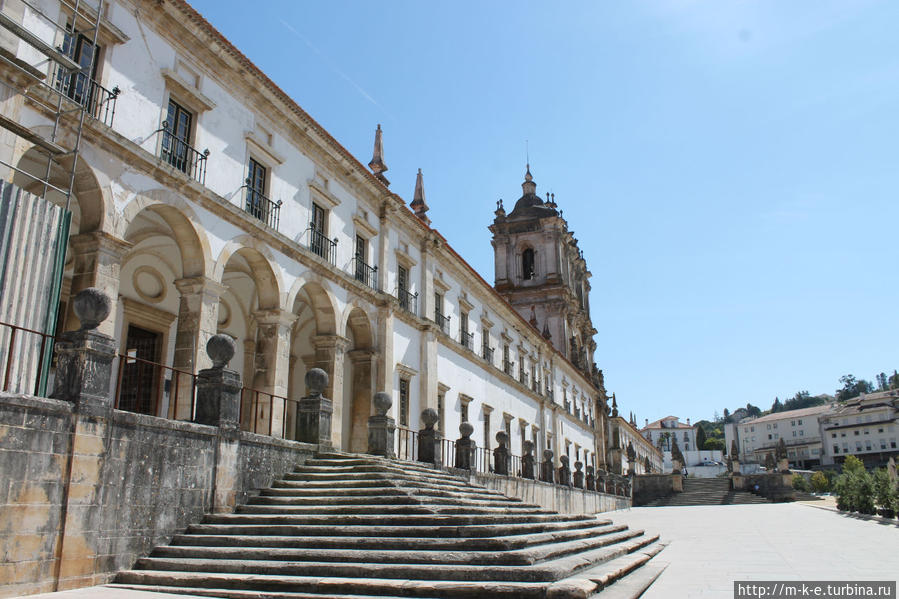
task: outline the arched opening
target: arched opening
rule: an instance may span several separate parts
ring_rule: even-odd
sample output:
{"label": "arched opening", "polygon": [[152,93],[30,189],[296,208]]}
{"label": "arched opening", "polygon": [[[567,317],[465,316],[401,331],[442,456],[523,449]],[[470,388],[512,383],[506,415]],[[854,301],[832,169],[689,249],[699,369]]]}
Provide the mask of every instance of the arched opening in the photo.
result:
{"label": "arched opening", "polygon": [[522,275],[523,279],[528,280],[535,278],[535,251],[531,248],[527,248],[522,253]]}
{"label": "arched opening", "polygon": [[341,430],[342,450],[354,452],[367,452],[368,440],[367,436],[368,420],[371,414],[373,391],[373,343],[371,322],[365,312],[358,307],[354,307],[349,314],[346,327],[346,336],[349,342],[347,355],[344,361],[344,391]]}
{"label": "arched opening", "polygon": [[217,328],[219,333],[231,335],[237,341],[235,354],[230,367],[239,372],[245,388],[241,398],[240,423],[243,430],[266,434],[281,434],[282,404],[271,396],[278,395],[279,377],[286,378],[286,372],[279,372],[278,351],[280,330],[279,295],[277,279],[268,261],[257,249],[242,247],[229,256],[222,272],[223,294],[220,301]]}
{"label": "arched opening", "polygon": [[120,296],[116,324],[121,353],[126,357],[119,365],[119,374],[117,402],[118,409],[172,418],[187,419],[191,417],[192,379],[178,371],[195,372],[201,318],[190,309],[195,306],[185,298],[182,281],[203,275],[205,264],[200,238],[188,219],[176,208],[163,204],[152,204],[142,209],[131,219],[124,234],[124,241],[130,246],[122,259],[118,292]]}

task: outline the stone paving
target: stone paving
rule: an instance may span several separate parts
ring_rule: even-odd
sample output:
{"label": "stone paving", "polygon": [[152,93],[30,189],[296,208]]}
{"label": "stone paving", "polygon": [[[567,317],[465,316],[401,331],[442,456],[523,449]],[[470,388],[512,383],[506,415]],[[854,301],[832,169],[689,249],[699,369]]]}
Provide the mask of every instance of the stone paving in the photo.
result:
{"label": "stone paving", "polygon": [[652,563],[669,566],[643,596],[647,599],[702,598],[733,598],[733,580],[852,580],[896,580],[899,575],[899,526],[896,521],[866,520],[817,507],[827,502],[808,503],[681,507],[642,507],[603,514],[615,522],[661,534],[661,541],[670,544]]}

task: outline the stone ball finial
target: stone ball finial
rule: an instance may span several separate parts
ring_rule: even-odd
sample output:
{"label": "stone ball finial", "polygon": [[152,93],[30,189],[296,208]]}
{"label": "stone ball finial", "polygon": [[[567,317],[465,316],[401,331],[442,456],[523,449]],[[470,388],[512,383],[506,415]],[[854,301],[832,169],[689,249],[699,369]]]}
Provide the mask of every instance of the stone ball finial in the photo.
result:
{"label": "stone ball finial", "polygon": [[221,369],[226,367],[235,354],[235,339],[229,335],[220,333],[209,338],[206,345],[206,351],[213,363],[213,368]]}
{"label": "stone ball finial", "polygon": [[500,446],[505,446],[508,444],[509,438],[508,434],[504,431],[500,431],[496,433],[495,438],[497,442]]}
{"label": "stone ball finial", "polygon": [[580,461],[576,461],[575,464],[575,468],[577,471],[581,471],[583,467],[583,463]]}
{"label": "stone ball finial", "polygon": [[552,450],[550,449],[545,449],[543,453],[544,459],[546,461],[552,461],[554,455]]}
{"label": "stone ball finial", "polygon": [[321,395],[328,385],[329,381],[328,374],[323,370],[319,368],[312,368],[306,373],[304,381],[307,389],[307,393],[311,396]]}
{"label": "stone ball finial", "polygon": [[568,466],[569,462],[569,458],[570,457],[565,454],[561,454],[560,458],[561,463],[565,466]]}
{"label": "stone ball finial", "polygon": [[392,398],[390,394],[384,391],[376,392],[373,398],[373,402],[376,413],[379,416],[385,416],[392,405]]}
{"label": "stone ball finial", "polygon": [[95,329],[109,316],[111,309],[111,301],[108,295],[98,288],[90,287],[79,292],[75,297],[73,301],[73,309],[75,314],[81,323],[81,330],[90,330]]}
{"label": "stone ball finial", "polygon": [[432,429],[437,422],[439,418],[438,412],[433,408],[427,408],[422,411],[420,416],[421,420],[424,424],[427,429]]}
{"label": "stone ball finial", "polygon": [[522,444],[522,447],[523,451],[526,455],[530,455],[532,452],[534,448],[534,446],[533,442],[529,440],[525,440]]}
{"label": "stone ball finial", "polygon": [[474,431],[474,428],[471,423],[467,422],[462,422],[459,427],[460,434],[464,438],[469,438]]}

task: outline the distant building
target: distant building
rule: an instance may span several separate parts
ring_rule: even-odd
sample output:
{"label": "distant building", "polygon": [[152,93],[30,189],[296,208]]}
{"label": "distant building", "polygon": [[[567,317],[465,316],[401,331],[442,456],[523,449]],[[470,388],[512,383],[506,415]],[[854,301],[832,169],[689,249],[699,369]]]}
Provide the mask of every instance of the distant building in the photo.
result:
{"label": "distant building", "polygon": [[790,466],[796,468],[807,468],[821,464],[822,445],[819,429],[819,418],[831,409],[831,404],[801,409],[778,412],[755,418],[744,418],[736,423],[725,424],[725,441],[728,452],[735,439],[740,451],[740,460],[744,463],[764,463],[766,454],[774,451],[777,444],[781,438],[786,442]]}
{"label": "distant building", "polygon": [[868,468],[883,465],[892,457],[899,457],[897,446],[897,418],[899,418],[899,390],[889,390],[860,396],[837,405],[819,418],[820,436],[824,443],[821,459],[821,463],[825,465],[842,463],[847,455],[855,455],[863,461]]}
{"label": "distant building", "polygon": [[643,436],[633,423],[624,418],[617,415],[617,410],[613,409],[609,422],[612,431],[611,436],[611,447],[608,452],[609,458],[609,465],[614,473],[627,474],[629,465],[628,464],[627,448],[630,444],[634,448],[635,462],[634,469],[636,474],[663,473],[664,461],[662,452]]}
{"label": "distant building", "polygon": [[663,451],[670,451],[672,438],[676,437],[679,446],[682,451],[690,451],[700,449],[697,445],[695,427],[691,426],[689,417],[685,424],[679,422],[679,418],[675,416],[670,416],[651,422],[647,421],[640,433],[649,441],[657,447],[661,438]]}

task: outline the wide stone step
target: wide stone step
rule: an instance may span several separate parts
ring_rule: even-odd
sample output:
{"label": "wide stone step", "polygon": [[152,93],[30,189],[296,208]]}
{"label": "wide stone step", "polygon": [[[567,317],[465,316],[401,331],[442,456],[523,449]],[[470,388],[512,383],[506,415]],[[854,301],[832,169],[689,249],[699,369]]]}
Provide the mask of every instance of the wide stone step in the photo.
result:
{"label": "wide stone step", "polygon": [[146,557],[138,560],[134,569],[161,571],[245,574],[249,576],[266,575],[301,577],[381,578],[398,579],[536,582],[552,582],[568,576],[575,572],[634,551],[654,542],[658,537],[641,537],[636,540],[622,540],[611,545],[594,548],[531,565],[510,566],[504,565],[483,565],[432,563],[426,564],[394,562],[388,563],[355,562],[348,563],[280,561],[269,559],[262,560]]}
{"label": "wide stone step", "polygon": [[360,473],[403,474],[410,476],[417,476],[427,479],[462,482],[459,477],[447,474],[438,470],[400,467],[377,463],[345,465],[308,465],[296,466],[292,473],[297,474],[330,474],[339,473],[343,474]]}
{"label": "wide stone step", "polygon": [[[262,595],[255,590],[197,589],[185,587],[158,586],[127,584],[106,584],[107,588],[148,592],[164,594],[180,594],[194,596],[239,599],[261,599]],[[290,592],[278,593],[267,592],[263,595],[267,599],[346,599],[350,597],[354,599],[404,599],[400,596],[370,595],[361,595],[306,593],[294,593]]]}
{"label": "wide stone step", "polygon": [[316,516],[323,515],[423,515],[495,515],[522,514],[554,514],[554,512],[537,507],[521,506],[493,506],[438,504],[427,504],[401,505],[392,504],[370,505],[314,505],[260,504],[254,503],[237,507],[236,514],[265,514],[304,515]]}
{"label": "wide stone step", "polygon": [[468,549],[463,551],[425,550],[406,548],[395,550],[348,548],[333,549],[315,548],[235,547],[207,546],[165,546],[156,548],[150,556],[156,558],[246,560],[306,562],[375,563],[449,564],[470,565],[533,565],[542,561],[617,543],[641,536],[643,531],[626,530],[615,533],[564,542],[560,541],[509,551],[479,551]]}
{"label": "wide stone step", "polygon": [[282,494],[272,495],[266,494],[249,498],[247,504],[252,505],[311,506],[317,506],[326,505],[330,506],[353,505],[365,506],[408,505],[492,507],[514,509],[539,509],[538,505],[503,500],[498,498],[482,499],[465,499],[453,497],[396,495],[376,496],[329,496],[311,497]]}
{"label": "wide stone step", "polygon": [[261,547],[294,548],[400,550],[453,551],[508,551],[548,543],[562,542],[606,535],[625,531],[629,528],[624,525],[614,525],[608,520],[597,520],[593,526],[581,528],[565,529],[497,537],[437,538],[407,537],[372,537],[241,535],[217,534],[180,534],[173,537],[172,544],[179,546],[227,547]]}
{"label": "wide stone step", "polygon": [[594,526],[595,520],[591,517],[554,521],[534,522],[510,524],[432,525],[410,526],[370,525],[340,525],[256,524],[246,522],[240,523],[212,523],[193,525],[188,528],[188,532],[193,534],[264,535],[319,537],[335,536],[352,537],[409,537],[434,538],[473,538],[510,536],[590,528]]}
{"label": "wide stone step", "polygon": [[283,524],[306,525],[359,526],[446,526],[491,525],[568,521],[571,516],[548,513],[526,514],[481,514],[477,513],[444,515],[436,514],[338,514],[318,515],[273,513],[269,514],[257,513],[236,513],[234,514],[209,514],[204,519],[204,523],[217,524]]}
{"label": "wide stone step", "polygon": [[[388,596],[459,599],[475,599],[499,597],[527,599],[545,599],[547,585],[543,583],[490,582],[480,581],[437,581],[342,578],[258,575],[250,577],[242,574],[217,574],[186,572],[160,572],[132,570],[118,573],[116,580],[117,585],[148,585],[182,590],[176,592],[218,597],[252,598],[259,599],[259,593],[264,592],[265,599],[298,599],[298,593],[315,593],[341,597]],[[232,591],[245,591],[255,594],[229,595]]]}

